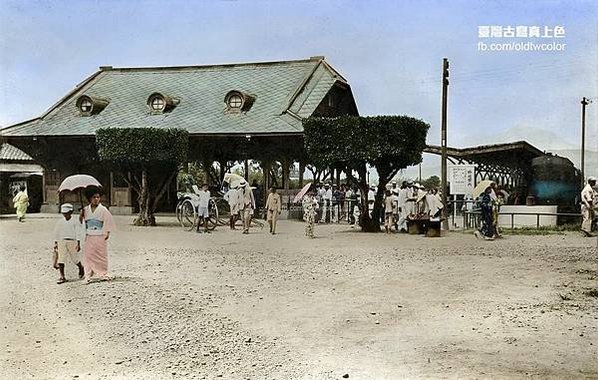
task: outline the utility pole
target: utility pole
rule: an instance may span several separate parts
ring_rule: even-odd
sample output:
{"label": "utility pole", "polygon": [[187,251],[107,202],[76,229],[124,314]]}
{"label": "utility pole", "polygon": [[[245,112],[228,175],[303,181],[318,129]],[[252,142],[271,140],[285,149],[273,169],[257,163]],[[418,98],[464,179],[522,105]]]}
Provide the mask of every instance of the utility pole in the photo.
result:
{"label": "utility pole", "polygon": [[442,198],[441,200],[444,207],[442,209],[442,217],[443,219],[442,226],[445,231],[449,229],[447,214],[447,138],[447,103],[449,79],[449,63],[447,58],[443,58],[442,88],[442,102],[441,125],[441,148],[442,152],[441,159],[441,176]]}
{"label": "utility pole", "polygon": [[581,146],[581,187],[583,188],[585,184],[585,175],[584,177],[585,169],[585,124],[586,106],[590,103],[586,97],[583,97],[581,102],[582,108],[582,115],[581,119],[582,123]]}

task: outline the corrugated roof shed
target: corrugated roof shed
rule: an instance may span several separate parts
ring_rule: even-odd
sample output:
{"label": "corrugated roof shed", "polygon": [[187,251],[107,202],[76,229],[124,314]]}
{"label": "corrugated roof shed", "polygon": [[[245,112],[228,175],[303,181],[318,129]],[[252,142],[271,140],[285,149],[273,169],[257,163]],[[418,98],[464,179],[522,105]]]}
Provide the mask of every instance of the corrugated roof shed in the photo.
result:
{"label": "corrugated roof shed", "polygon": [[2,143],[0,147],[0,161],[33,161],[32,157],[31,157],[21,150],[12,145],[6,143]]}
{"label": "corrugated roof shed", "polygon": [[[313,57],[308,60],[204,66],[146,68],[118,68],[104,67],[83,82],[39,118],[3,129],[0,133],[5,136],[72,136],[93,135],[97,129],[108,127],[174,127],[186,129],[191,134],[276,134],[299,133],[303,131],[301,118],[310,116],[337,81],[347,85],[345,79],[327,64],[322,57]],[[255,96],[255,101],[248,113],[235,113],[226,112],[225,96],[232,89]],[[81,116],[75,105],[76,100],[82,95],[109,99],[109,105],[98,114],[90,116]],[[147,105],[148,96],[157,92],[177,99],[181,102],[171,111],[161,114],[152,114]]]}

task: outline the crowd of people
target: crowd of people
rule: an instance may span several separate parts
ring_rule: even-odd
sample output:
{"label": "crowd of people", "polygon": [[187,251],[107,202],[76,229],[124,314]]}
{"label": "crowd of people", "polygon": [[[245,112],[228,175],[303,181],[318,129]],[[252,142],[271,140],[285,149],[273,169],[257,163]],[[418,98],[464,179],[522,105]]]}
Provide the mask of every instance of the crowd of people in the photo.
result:
{"label": "crowd of people", "polygon": [[[385,187],[380,213],[373,215],[376,194],[378,190],[374,185],[370,187],[367,196],[367,207],[362,207],[361,199],[363,195],[359,188],[346,185],[312,184],[301,201],[305,226],[305,236],[314,239],[314,228],[317,223],[338,223],[342,221],[354,226],[358,223],[361,213],[367,212],[371,218],[379,217],[387,232],[408,232],[408,220],[426,219],[432,221],[440,221],[443,205],[440,191],[435,188],[428,189],[417,183],[405,181],[399,186],[393,181]],[[95,187],[85,191],[89,204],[82,208],[78,218],[73,217],[74,207],[70,203],[61,204],[60,211],[63,217],[57,222],[54,232],[53,265],[60,273],[59,284],[66,282],[64,267],[68,261],[77,266],[80,278],[85,278],[85,284],[90,282],[95,274],[102,280],[108,280],[108,239],[115,228],[111,213],[101,202],[101,191]],[[481,212],[480,227],[474,233],[478,239],[491,240],[501,237],[498,221],[500,209],[509,195],[492,181],[482,194],[475,201]],[[230,207],[230,229],[235,229],[235,224],[240,218],[243,222],[243,234],[247,234],[256,209],[256,199],[253,188],[243,179],[236,187],[228,189],[224,196]],[[592,236],[592,224],[596,216],[596,178],[590,176],[581,192],[581,231],[586,236]],[[265,205],[265,212],[271,234],[276,234],[277,220],[282,211],[282,200],[275,187],[271,187]],[[198,193],[199,200],[197,232],[202,226],[205,232],[209,232],[208,226],[210,193],[205,183]],[[26,189],[23,185],[13,199],[19,222],[23,222],[28,202]],[[83,261],[79,256],[83,247]]]}
{"label": "crowd of people", "polygon": [[405,181],[399,187],[395,180],[385,187],[380,212],[374,216],[374,209],[377,186],[370,186],[367,195],[367,207],[361,207],[362,191],[357,187],[352,187],[345,184],[338,186],[334,184],[314,184],[302,202],[307,236],[313,237],[314,225],[318,223],[335,223],[346,222],[353,227],[359,223],[360,215],[367,212],[370,218],[380,218],[380,223],[384,225],[386,233],[397,232],[408,233],[407,220],[427,218],[440,221],[440,215],[444,206],[441,200],[441,193],[435,188],[428,189],[417,183]]}

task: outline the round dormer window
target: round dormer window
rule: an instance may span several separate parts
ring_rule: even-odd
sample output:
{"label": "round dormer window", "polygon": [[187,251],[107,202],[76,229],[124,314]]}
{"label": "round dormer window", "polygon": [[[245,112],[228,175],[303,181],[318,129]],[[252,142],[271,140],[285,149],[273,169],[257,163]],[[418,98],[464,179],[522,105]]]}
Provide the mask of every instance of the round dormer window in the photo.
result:
{"label": "round dormer window", "polygon": [[101,98],[96,96],[82,95],[76,101],[76,106],[82,116],[89,116],[97,114],[103,110],[109,103],[109,99]]}
{"label": "round dormer window", "polygon": [[228,107],[232,109],[239,109],[242,107],[243,103],[243,99],[241,95],[237,93],[233,93],[228,97],[227,102]]}
{"label": "round dormer window", "polygon": [[158,95],[154,95],[150,100],[150,105],[153,111],[163,111],[165,107],[166,103],[163,97]]}
{"label": "round dormer window", "polygon": [[80,111],[84,113],[87,113],[91,112],[92,108],[92,103],[88,98],[84,98],[81,102],[79,108],[80,106]]}

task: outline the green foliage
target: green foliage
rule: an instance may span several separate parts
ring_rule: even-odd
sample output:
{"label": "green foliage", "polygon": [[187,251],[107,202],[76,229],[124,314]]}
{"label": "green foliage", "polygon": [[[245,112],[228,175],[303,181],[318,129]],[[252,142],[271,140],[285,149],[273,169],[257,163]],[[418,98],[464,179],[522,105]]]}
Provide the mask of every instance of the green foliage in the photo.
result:
{"label": "green foliage", "polygon": [[434,175],[424,180],[422,180],[421,184],[427,189],[436,188],[440,188],[441,184],[441,179],[437,176]]}
{"label": "green foliage", "polygon": [[305,141],[305,146],[309,160],[319,167],[340,166],[355,168],[366,163],[376,167],[380,173],[380,166],[388,167],[392,172],[421,162],[423,151],[426,145],[425,141],[429,125],[421,120],[406,116],[381,116],[371,117],[343,116],[335,118],[309,118],[304,121]]}
{"label": "green foliage", "polygon": [[170,128],[166,129],[152,128],[103,128],[96,131],[96,144],[98,148],[98,154],[101,160],[132,166],[153,164],[157,163],[166,164],[178,164],[186,162],[188,153],[188,132],[181,129]]}
{"label": "green foliage", "polygon": [[[371,219],[367,212],[362,213],[361,220],[362,230],[375,232],[380,230],[379,218],[381,210],[384,186],[402,169],[421,162],[429,125],[421,120],[406,116],[380,116],[372,117],[343,116],[334,118],[311,118],[304,120],[304,144],[308,161],[319,168],[334,168],[343,170],[347,176],[348,181],[358,184],[363,195],[361,199],[361,209],[367,210],[367,166],[375,167],[379,177],[378,186]],[[353,176],[354,171],[358,173],[358,179]]]}

